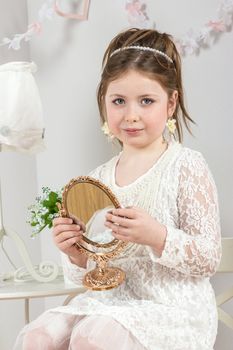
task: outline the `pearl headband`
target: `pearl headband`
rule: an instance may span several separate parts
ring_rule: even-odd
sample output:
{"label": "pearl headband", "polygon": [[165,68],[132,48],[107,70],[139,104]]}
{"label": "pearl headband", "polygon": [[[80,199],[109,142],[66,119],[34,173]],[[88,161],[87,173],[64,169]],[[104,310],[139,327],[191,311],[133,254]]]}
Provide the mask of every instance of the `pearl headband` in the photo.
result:
{"label": "pearl headband", "polygon": [[152,52],[156,54],[158,54],[166,58],[169,62],[173,63],[173,61],[168,55],[161,51],[150,47],[142,46],[126,46],[117,49],[112,52],[110,56],[111,57],[117,53],[121,51],[127,50],[130,49],[135,49],[143,51],[148,51]]}

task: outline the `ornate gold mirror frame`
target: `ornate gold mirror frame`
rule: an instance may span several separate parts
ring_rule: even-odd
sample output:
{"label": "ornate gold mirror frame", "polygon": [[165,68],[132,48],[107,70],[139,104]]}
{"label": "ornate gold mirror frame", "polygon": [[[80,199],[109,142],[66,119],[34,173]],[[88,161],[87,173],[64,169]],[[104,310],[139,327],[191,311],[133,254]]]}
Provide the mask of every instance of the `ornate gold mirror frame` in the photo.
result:
{"label": "ornate gold mirror frame", "polygon": [[109,188],[99,181],[89,176],[80,176],[70,181],[64,188],[62,198],[62,202],[60,210],[60,216],[65,217],[69,217],[79,221],[85,224],[86,230],[81,242],[76,244],[77,248],[89,258],[96,262],[96,268],[90,271],[84,276],[83,283],[85,287],[94,290],[105,290],[117,287],[125,280],[125,272],[119,268],[107,266],[109,260],[114,259],[123,250],[127,243],[116,239],[113,239],[106,243],[99,243],[88,238],[88,232],[91,226],[93,231],[96,214],[97,213],[102,210],[110,207],[119,208],[121,207],[119,202]]}

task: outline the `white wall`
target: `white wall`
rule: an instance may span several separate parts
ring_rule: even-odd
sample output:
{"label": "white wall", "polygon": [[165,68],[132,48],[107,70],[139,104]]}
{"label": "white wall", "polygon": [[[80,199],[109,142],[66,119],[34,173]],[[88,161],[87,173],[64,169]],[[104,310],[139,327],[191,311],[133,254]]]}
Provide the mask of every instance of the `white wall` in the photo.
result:
{"label": "white wall", "polygon": [[[23,182],[21,176],[18,180],[29,197],[33,195],[36,175],[38,190],[45,184],[54,188],[60,188],[73,177],[85,174],[94,167],[108,159],[115,151],[113,147],[109,146],[101,132],[95,95],[101,69],[100,66],[104,50],[110,39],[121,30],[128,26],[123,8],[125,1],[91,0],[89,18],[86,22],[71,21],[57,16],[53,21],[44,23],[43,30],[40,36],[34,37],[30,44],[31,57],[40,68],[36,76],[39,87],[45,112],[47,150],[37,156],[37,167],[35,172],[34,164],[31,164],[31,189]],[[221,36],[214,45],[200,52],[199,56],[186,57],[183,61],[184,82],[189,112],[198,124],[194,129],[195,139],[185,134],[185,144],[203,152],[214,175],[218,187],[222,222],[223,235],[228,236],[232,235],[232,202],[233,188],[232,184],[233,164],[232,160],[233,140],[231,136],[233,103],[231,98],[233,49],[232,44],[233,33],[229,32]],[[149,16],[154,18],[158,30],[169,32],[180,38],[191,27],[197,29],[213,17],[220,2],[216,0],[196,1],[157,1],[147,0]],[[41,259],[52,259],[59,261],[59,254],[51,241],[51,232],[47,231],[41,235]],[[215,350],[228,350],[232,348],[233,336],[227,328],[220,325]],[[35,20],[42,0],[27,2],[29,23]],[[216,277],[212,280],[216,291],[222,290],[228,281],[228,276]],[[13,171],[15,166],[13,162],[5,170],[9,158],[5,156],[4,171],[8,174]],[[45,304],[46,308],[59,304],[61,299],[49,300]],[[25,8],[21,7],[17,17],[25,19]],[[5,3],[0,3],[0,10],[8,8]],[[6,194],[5,196],[9,209],[11,201]],[[18,27],[15,22],[15,32],[20,32]],[[23,211],[18,217],[23,222]],[[14,18],[13,8],[9,18]]]}

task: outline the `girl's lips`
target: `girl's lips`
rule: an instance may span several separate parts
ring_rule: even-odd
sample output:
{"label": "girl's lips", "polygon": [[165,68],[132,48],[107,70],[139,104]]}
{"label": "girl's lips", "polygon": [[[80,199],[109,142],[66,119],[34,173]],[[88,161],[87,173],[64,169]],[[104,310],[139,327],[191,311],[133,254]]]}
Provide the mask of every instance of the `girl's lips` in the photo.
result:
{"label": "girl's lips", "polygon": [[124,129],[124,131],[131,133],[133,133],[138,132],[144,130],[142,129],[128,128]]}
{"label": "girl's lips", "polygon": [[140,135],[143,129],[129,128],[125,128],[127,129],[123,129],[127,136],[128,135],[130,137],[136,137]]}

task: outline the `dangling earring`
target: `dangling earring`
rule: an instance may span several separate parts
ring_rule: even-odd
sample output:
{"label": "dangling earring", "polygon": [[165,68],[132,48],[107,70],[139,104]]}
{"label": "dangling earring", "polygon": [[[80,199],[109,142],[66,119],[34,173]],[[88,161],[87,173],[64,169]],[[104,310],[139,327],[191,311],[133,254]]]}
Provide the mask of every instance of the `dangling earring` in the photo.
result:
{"label": "dangling earring", "polygon": [[105,121],[102,127],[101,128],[101,129],[105,135],[106,135],[109,141],[112,141],[114,139],[114,135],[110,132],[107,122]]}
{"label": "dangling earring", "polygon": [[176,119],[175,119],[171,117],[167,120],[166,124],[166,128],[164,129],[163,136],[163,142],[165,143],[169,143],[171,141],[175,134],[176,128]]}
{"label": "dangling earring", "polygon": [[171,118],[168,119],[166,125],[166,126],[168,130],[171,135],[174,135],[176,130],[176,119],[171,117]]}

